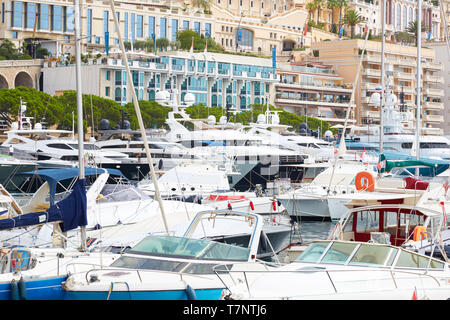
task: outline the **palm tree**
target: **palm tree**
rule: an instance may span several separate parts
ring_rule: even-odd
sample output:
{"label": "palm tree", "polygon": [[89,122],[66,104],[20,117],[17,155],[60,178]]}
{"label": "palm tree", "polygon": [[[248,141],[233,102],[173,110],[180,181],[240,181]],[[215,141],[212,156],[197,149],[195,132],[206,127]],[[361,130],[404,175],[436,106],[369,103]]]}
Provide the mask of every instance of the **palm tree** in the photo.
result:
{"label": "palm tree", "polygon": [[345,8],[347,8],[347,0],[334,0],[337,2],[339,9],[339,25],[338,32],[340,32],[340,30],[342,23],[342,10]]}
{"label": "palm tree", "polygon": [[355,26],[360,23],[364,21],[364,19],[359,13],[352,9],[346,12],[344,16],[344,24],[345,24],[351,27],[351,38],[355,37],[354,36],[355,30]]}
{"label": "palm tree", "polygon": [[204,12],[205,13],[210,12],[211,2],[211,0],[193,0],[192,3],[192,5],[198,8],[203,8]]}
{"label": "palm tree", "polygon": [[325,5],[325,0],[313,0],[313,1],[315,4],[317,11],[317,25],[319,25],[320,12],[321,8],[323,8]]}
{"label": "palm tree", "polygon": [[[407,32],[414,34],[416,41],[415,39],[416,46],[417,48],[418,34],[418,24],[417,20],[413,20],[415,21],[410,21],[407,28]],[[427,31],[427,29],[423,22],[422,21],[421,32],[423,32]]]}
{"label": "palm tree", "polygon": [[309,18],[308,21],[311,21],[312,19],[312,12],[316,10],[317,8],[315,1],[311,1],[306,4],[306,9],[307,9],[309,14]]}

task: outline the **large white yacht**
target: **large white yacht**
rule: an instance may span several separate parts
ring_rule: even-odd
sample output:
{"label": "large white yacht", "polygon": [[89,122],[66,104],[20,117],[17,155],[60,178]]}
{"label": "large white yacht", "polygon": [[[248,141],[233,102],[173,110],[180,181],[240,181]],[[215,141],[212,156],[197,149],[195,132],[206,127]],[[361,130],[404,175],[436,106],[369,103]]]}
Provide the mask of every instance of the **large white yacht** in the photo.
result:
{"label": "large white yacht", "polygon": [[[40,123],[36,123],[33,129],[30,118],[24,115],[26,107],[22,104],[19,121],[12,123],[11,130],[6,131],[7,137],[1,146],[7,148],[13,147],[13,150],[17,150],[28,154],[38,161],[38,164],[42,167],[71,167],[75,166],[78,160],[78,140],[75,139],[73,131],[65,130],[60,130],[44,129]],[[128,158],[126,154],[121,153],[114,151],[104,151],[97,147],[93,143],[85,142],[84,147],[87,165],[96,166],[101,166],[107,163],[119,163],[123,160]]]}

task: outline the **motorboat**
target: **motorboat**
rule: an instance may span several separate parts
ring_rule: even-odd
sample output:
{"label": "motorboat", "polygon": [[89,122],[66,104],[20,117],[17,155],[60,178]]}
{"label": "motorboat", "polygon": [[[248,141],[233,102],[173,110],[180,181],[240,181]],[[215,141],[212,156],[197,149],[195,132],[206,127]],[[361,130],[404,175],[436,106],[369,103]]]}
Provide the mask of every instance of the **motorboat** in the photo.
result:
{"label": "motorboat", "polygon": [[[262,222],[260,215],[228,211],[227,212],[211,210],[206,212],[199,212],[195,217],[182,237],[164,235],[147,237],[125,252],[107,268],[91,270],[71,275],[64,283],[63,287],[69,294],[72,299],[83,300],[189,300],[195,299],[206,300],[217,300],[222,296],[223,284],[213,271],[214,265],[223,265],[233,270],[233,263],[242,262],[254,263],[262,229]],[[207,233],[221,226],[241,230],[246,229],[245,233],[251,235],[246,245],[238,245],[196,238],[195,233]]]}

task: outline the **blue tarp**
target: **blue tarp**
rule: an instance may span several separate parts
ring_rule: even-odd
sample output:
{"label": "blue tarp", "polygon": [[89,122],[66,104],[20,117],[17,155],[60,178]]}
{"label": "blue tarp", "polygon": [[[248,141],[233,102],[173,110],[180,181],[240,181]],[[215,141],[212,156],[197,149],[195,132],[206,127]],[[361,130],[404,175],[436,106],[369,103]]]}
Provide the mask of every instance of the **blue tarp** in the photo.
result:
{"label": "blue tarp", "polygon": [[61,226],[62,231],[65,232],[76,228],[79,226],[87,226],[87,205],[85,180],[83,179],[76,182],[70,194],[64,199],[53,205],[45,212],[38,212],[23,214],[13,218],[1,219],[0,222],[0,230],[37,225],[52,222],[62,221]]}
{"label": "blue tarp", "polygon": [[[53,205],[54,197],[55,199],[56,190],[58,182],[67,179],[72,179],[79,176],[79,168],[60,168],[58,169],[44,169],[33,171],[17,173],[16,176],[29,176],[31,177],[36,175],[49,184],[49,189],[51,205]],[[128,180],[122,173],[119,169],[112,169],[94,168],[86,167],[85,170],[85,176],[99,175],[107,172],[113,175],[121,176],[124,179]]]}

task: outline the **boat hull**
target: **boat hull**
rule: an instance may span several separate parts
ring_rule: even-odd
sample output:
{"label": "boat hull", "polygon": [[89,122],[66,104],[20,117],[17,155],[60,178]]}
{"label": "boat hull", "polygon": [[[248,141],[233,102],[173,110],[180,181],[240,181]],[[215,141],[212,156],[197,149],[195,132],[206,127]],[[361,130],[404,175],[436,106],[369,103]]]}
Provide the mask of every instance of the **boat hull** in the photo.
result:
{"label": "boat hull", "polygon": [[[67,279],[67,276],[60,277],[55,277],[43,279],[31,280],[25,280],[26,296],[26,300],[70,300],[70,297],[68,293],[62,289],[61,283]],[[4,282],[0,284],[0,300],[10,300],[14,299],[11,289],[11,282]]]}

